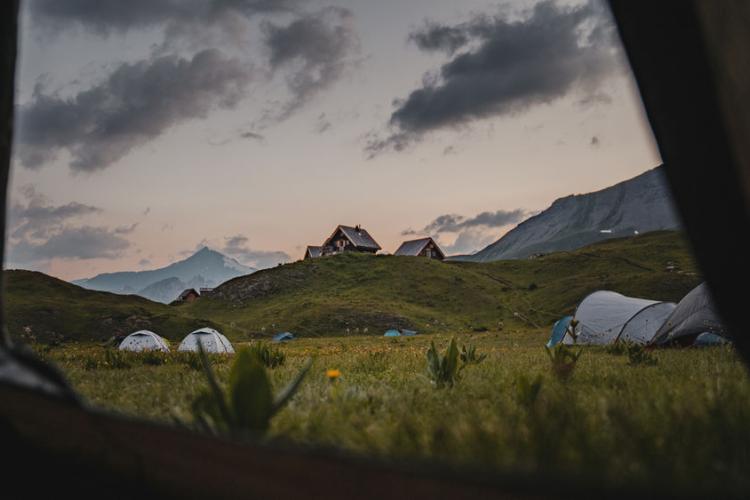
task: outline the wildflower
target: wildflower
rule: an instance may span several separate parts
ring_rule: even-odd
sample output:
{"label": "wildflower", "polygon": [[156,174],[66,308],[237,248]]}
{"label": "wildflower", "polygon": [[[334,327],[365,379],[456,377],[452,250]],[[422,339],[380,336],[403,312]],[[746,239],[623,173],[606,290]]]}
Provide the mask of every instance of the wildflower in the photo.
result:
{"label": "wildflower", "polygon": [[326,371],[326,377],[332,382],[336,381],[340,376],[341,375],[340,370],[336,369],[329,369],[327,370]]}

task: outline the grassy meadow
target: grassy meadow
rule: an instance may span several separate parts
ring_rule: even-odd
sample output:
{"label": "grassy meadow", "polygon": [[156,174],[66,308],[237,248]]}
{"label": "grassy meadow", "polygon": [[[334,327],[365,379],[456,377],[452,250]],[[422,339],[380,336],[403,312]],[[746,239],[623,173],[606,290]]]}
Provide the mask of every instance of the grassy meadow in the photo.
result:
{"label": "grassy meadow", "polygon": [[[39,273],[5,271],[7,326],[12,337],[33,345],[39,354],[59,366],[79,393],[93,405],[132,416],[196,427],[204,414],[196,411],[208,385],[197,354],[123,353],[112,348],[114,337],[146,327],[176,343],[196,327],[213,326],[227,335],[237,348],[255,345],[279,331],[293,331],[299,339],[279,346],[286,362],[266,371],[277,394],[312,358],[312,366],[294,398],[272,418],[264,438],[326,448],[403,463],[432,463],[519,478],[534,474],[578,482],[639,487],[679,494],[745,496],[750,492],[750,382],[745,366],[731,348],[639,350],[585,347],[568,380],[555,370],[544,348],[553,321],[573,311],[580,300],[594,290],[607,289],[637,297],[678,301],[702,280],[680,233],[661,232],[600,243],[572,252],[562,252],[533,259],[484,263],[439,262],[425,259],[349,254],[289,264],[231,280],[193,303],[170,307],[135,297],[86,290]],[[442,355],[452,338],[488,357],[462,369],[457,383],[440,388],[429,378],[427,351],[433,341]],[[212,357],[219,384],[233,390],[232,360],[240,357]],[[401,327],[420,331],[416,337],[383,338],[384,329]],[[327,370],[337,370],[338,378],[328,379]]]}
{"label": "grassy meadow", "polygon": [[[391,339],[361,336],[301,339],[278,346],[287,358],[282,366],[267,370],[277,391],[290,380],[309,357],[314,365],[290,404],[274,417],[267,438],[336,449],[395,461],[428,461],[478,471],[522,476],[529,473],[589,482],[652,487],[693,494],[722,491],[739,497],[750,490],[750,426],[750,385],[744,365],[730,347],[656,350],[645,363],[633,364],[627,354],[603,348],[586,348],[567,382],[555,375],[543,346],[548,334],[546,329],[507,332],[467,333],[456,336],[459,345],[473,345],[488,358],[461,371],[461,379],[451,388],[437,389],[426,373],[426,351],[433,340],[442,354],[452,336],[441,334]],[[124,354],[93,344],[73,344],[59,347],[38,347],[43,356],[62,368],[77,391],[96,406],[148,419],[191,422],[191,403],[207,385],[197,358],[177,353],[160,355]],[[232,358],[217,356],[212,359],[220,383],[226,383]],[[332,382],[325,373],[332,368],[341,374]]]}

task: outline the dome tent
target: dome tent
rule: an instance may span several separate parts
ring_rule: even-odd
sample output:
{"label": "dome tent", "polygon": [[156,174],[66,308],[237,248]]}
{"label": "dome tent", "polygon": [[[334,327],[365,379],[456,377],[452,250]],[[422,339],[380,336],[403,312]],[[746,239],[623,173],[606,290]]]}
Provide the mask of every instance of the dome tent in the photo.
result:
{"label": "dome tent", "polygon": [[223,353],[232,354],[235,352],[232,345],[226,337],[214,329],[205,327],[194,331],[185,337],[178,347],[178,351],[189,351],[198,352],[198,343],[199,341],[205,351],[211,353]]}
{"label": "dome tent", "polygon": [[294,335],[290,332],[282,332],[273,336],[273,341],[276,342],[283,342],[290,341],[295,339]]}
{"label": "dome tent", "polygon": [[731,344],[731,341],[724,337],[710,332],[703,332],[697,336],[695,340],[692,345],[698,347],[729,345]]}
{"label": "dome tent", "polygon": [[567,332],[562,342],[569,344],[576,343],[580,345],[603,345],[615,343],[619,340],[637,343],[649,343],[657,331],[674,308],[674,304],[638,298],[628,297],[612,291],[598,291],[589,295],[582,300],[575,312],[574,319],[578,322],[575,328],[576,340]]}
{"label": "dome tent", "polygon": [[665,344],[674,342],[691,343],[700,334],[707,332],[723,336],[727,336],[724,327],[716,311],[706,284],[702,283],[684,297],[654,336],[653,343],[658,344]]}
{"label": "dome tent", "polygon": [[170,352],[168,341],[153,332],[146,330],[141,330],[130,334],[119,344],[119,350],[138,352],[145,351],[157,351]]}
{"label": "dome tent", "polygon": [[641,310],[624,325],[621,332],[616,341],[622,341],[640,344],[647,344],[652,341],[657,331],[663,324],[676,307],[675,303],[667,302],[657,302]]}
{"label": "dome tent", "polygon": [[398,330],[394,329],[390,329],[385,332],[384,337],[397,337],[401,336],[400,332]]}

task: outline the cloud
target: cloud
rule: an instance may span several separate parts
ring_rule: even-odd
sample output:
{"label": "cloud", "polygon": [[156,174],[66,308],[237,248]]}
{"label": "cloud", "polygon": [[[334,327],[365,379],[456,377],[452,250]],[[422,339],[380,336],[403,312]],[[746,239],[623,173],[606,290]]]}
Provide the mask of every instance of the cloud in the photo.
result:
{"label": "cloud", "polygon": [[316,133],[321,134],[329,130],[332,126],[332,124],[325,113],[321,113],[317,118],[315,123],[314,130]]}
{"label": "cloud", "polygon": [[625,65],[611,16],[602,2],[591,0],[581,5],[564,7],[550,1],[539,2],[520,20],[499,16],[477,16],[468,22],[450,26],[429,23],[409,37],[423,50],[446,52],[451,58],[438,72],[425,74],[422,85],[403,99],[394,101],[395,108],[389,120],[390,131],[384,138],[378,134],[369,137],[365,149],[370,157],[387,150],[401,151],[432,131],[463,127],[477,120],[520,114],[535,106],[551,103],[574,92],[582,95],[581,102],[606,100],[599,88],[605,79],[622,71]]}
{"label": "cloud", "polygon": [[130,0],[126,2],[119,0],[35,0],[27,3],[35,25],[52,33],[80,28],[99,36],[106,36],[153,28],[164,29],[166,41],[170,43],[181,38],[202,38],[208,29],[230,37],[239,38],[248,28],[246,20],[257,15],[292,12],[301,1],[297,0]]}
{"label": "cloud", "polygon": [[139,224],[138,223],[134,223],[130,225],[119,226],[117,227],[112,231],[116,234],[121,235],[133,233]]}
{"label": "cloud", "polygon": [[350,57],[360,44],[354,29],[353,15],[348,9],[340,7],[328,7],[312,13],[301,14],[288,25],[283,26],[267,21],[263,22],[264,41],[269,53],[269,64],[273,72],[286,71],[285,80],[287,88],[291,94],[291,99],[268,119],[279,121],[285,119],[319,93],[334,84],[354,62]]}
{"label": "cloud", "polygon": [[524,209],[517,209],[509,211],[501,210],[493,212],[483,212],[473,217],[467,217],[455,214],[447,214],[439,216],[419,231],[408,229],[402,232],[402,235],[429,234],[438,234],[447,232],[452,233],[460,232],[468,229],[481,227],[486,228],[497,228],[520,222],[526,217],[527,213]]}
{"label": "cloud", "polygon": [[470,228],[460,232],[452,244],[443,246],[444,252],[449,255],[468,254],[472,254],[497,240],[498,238],[496,233],[490,234],[478,228]]}
{"label": "cloud", "polygon": [[118,259],[130,246],[130,242],[122,236],[129,233],[138,225],[123,226],[112,229],[100,226],[80,225],[80,219],[103,212],[100,208],[75,202],[54,206],[31,186],[25,186],[20,190],[22,201],[14,201],[8,212],[8,251],[6,262],[16,265],[43,268],[53,259],[76,260],[99,259]]}
{"label": "cloud", "polygon": [[456,26],[448,26],[440,25],[430,21],[426,21],[424,29],[409,34],[409,40],[414,42],[422,51],[443,51],[452,54],[457,50],[467,44],[471,39],[471,26],[462,25]]}
{"label": "cloud", "polygon": [[243,139],[252,139],[260,141],[262,141],[265,139],[263,135],[249,131],[245,131],[240,133],[239,137]]}
{"label": "cloud", "polygon": [[100,208],[75,202],[71,202],[64,205],[55,206],[49,205],[49,201],[42,195],[37,192],[33,186],[28,185],[19,189],[25,202],[13,202],[8,210],[8,234],[11,239],[20,239],[31,238],[40,239],[48,237],[50,232],[69,220],[102,212]]}
{"label": "cloud", "polygon": [[401,232],[402,236],[430,235],[435,236],[440,240],[445,233],[456,234],[456,237],[452,244],[441,244],[446,254],[466,254],[475,252],[498,239],[498,229],[524,220],[530,213],[520,208],[508,211],[504,210],[482,212],[473,217],[468,217],[456,214],[448,214],[440,215],[421,229],[417,230],[410,228]]}
{"label": "cloud", "polygon": [[239,234],[237,235],[225,238],[225,243],[222,252],[235,258],[247,265],[257,269],[261,269],[273,267],[280,263],[288,262],[292,259],[289,255],[281,251],[273,251],[255,250],[248,247],[249,239],[243,235]]}
{"label": "cloud", "polygon": [[16,262],[27,262],[46,261],[57,258],[67,260],[108,259],[115,259],[121,257],[124,250],[130,247],[130,242],[126,240],[114,232],[104,227],[82,226],[84,227],[64,227],[44,241],[39,243],[32,242],[25,240],[11,246],[9,254],[9,261]]}
{"label": "cloud", "polygon": [[36,86],[32,99],[18,108],[17,154],[22,165],[28,168],[37,168],[54,160],[61,151],[67,151],[71,158],[69,164],[72,170],[89,172],[106,168],[116,162],[134,149],[158,137],[171,127],[192,119],[204,119],[214,108],[232,108],[243,98],[253,73],[252,68],[238,59],[224,57],[218,50],[208,49],[197,53],[190,59],[169,55],[120,65],[103,81],[70,97],[46,93],[41,86]]}

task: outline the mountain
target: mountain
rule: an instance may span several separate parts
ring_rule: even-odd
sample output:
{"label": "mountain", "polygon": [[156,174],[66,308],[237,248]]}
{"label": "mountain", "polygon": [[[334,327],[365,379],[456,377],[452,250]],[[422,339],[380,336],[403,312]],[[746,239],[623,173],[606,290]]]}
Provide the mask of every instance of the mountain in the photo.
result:
{"label": "mountain", "polygon": [[179,278],[173,277],[158,281],[148,286],[137,292],[137,295],[156,302],[167,303],[171,302],[177,298],[181,292],[189,288],[197,288],[194,286],[189,286]]}
{"label": "mountain", "polygon": [[524,221],[494,243],[472,255],[452,257],[452,260],[486,262],[507,259],[519,259],[539,254],[576,249],[598,241],[660,230],[678,229],[680,225],[661,165],[636,177],[599,191],[580,195],[572,195],[558,199],[546,210]]}
{"label": "mountain", "polygon": [[[92,278],[73,281],[72,283],[88,289],[123,294],[136,294],[157,301],[167,303],[175,299],[180,292],[188,287],[214,287],[232,278],[252,273],[255,269],[242,265],[234,259],[225,256],[219,252],[204,247],[186,259],[155,270],[107,273],[98,275]],[[182,286],[173,296],[171,291]]]}

